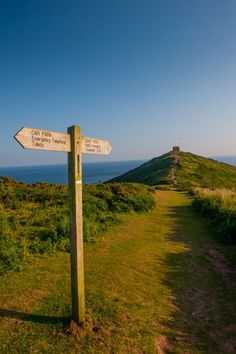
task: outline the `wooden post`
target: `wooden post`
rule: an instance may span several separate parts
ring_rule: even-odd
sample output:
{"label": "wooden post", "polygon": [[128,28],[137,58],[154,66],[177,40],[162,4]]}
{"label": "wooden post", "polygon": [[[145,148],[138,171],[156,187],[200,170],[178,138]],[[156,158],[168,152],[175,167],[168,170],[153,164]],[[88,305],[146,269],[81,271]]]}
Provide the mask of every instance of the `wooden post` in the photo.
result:
{"label": "wooden post", "polygon": [[85,319],[85,307],[84,284],[84,272],[83,249],[83,230],[82,207],[82,172],[81,149],[82,141],[80,133],[80,127],[74,126],[68,127],[68,134],[70,134],[71,142],[71,152],[68,153],[68,179],[69,193],[70,215],[70,222],[71,236],[70,240],[71,274],[71,286],[72,308],[72,317],[78,324],[82,324]]}

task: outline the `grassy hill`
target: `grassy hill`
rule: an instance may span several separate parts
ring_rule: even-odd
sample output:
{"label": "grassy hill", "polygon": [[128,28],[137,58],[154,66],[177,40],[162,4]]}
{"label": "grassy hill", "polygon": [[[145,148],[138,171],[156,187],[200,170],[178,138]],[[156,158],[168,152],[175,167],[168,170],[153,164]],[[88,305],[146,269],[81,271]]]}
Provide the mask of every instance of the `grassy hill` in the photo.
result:
{"label": "grassy hill", "polygon": [[187,189],[198,186],[198,187],[215,188],[223,188],[236,189],[236,167],[227,164],[203,157],[187,152],[175,152],[171,151],[161,156],[156,157],[136,168],[124,174],[113,179],[108,182],[136,182],[150,185],[173,184],[177,185],[182,188]]}

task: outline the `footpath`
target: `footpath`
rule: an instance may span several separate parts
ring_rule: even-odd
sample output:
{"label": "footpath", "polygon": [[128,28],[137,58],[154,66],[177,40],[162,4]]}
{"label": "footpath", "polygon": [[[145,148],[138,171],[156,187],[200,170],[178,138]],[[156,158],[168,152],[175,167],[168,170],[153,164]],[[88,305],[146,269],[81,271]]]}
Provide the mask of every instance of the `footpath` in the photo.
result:
{"label": "footpath", "polygon": [[20,273],[9,273],[2,277],[0,285],[0,353],[148,353],[174,353],[189,354],[224,353],[231,354],[236,353],[236,308],[235,287],[230,270],[223,255],[212,237],[212,230],[208,223],[191,209],[191,199],[187,194],[173,191],[157,191],[157,205],[155,209],[146,214],[126,216],[123,224],[116,226],[97,243],[85,245],[85,275],[87,319],[84,328],[80,330],[69,324],[68,318],[70,314],[70,291],[69,254],[59,253],[52,256],[37,257]]}

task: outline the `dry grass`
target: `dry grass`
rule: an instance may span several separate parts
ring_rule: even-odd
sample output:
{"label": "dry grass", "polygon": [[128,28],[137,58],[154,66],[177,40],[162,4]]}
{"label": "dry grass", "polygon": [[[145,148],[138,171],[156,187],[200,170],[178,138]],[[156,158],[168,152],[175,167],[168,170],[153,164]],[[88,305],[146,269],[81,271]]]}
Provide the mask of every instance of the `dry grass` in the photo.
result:
{"label": "dry grass", "polygon": [[228,239],[235,240],[236,232],[236,191],[225,189],[217,189],[215,190],[198,188],[194,190],[194,206],[202,212],[202,214],[210,218],[216,226],[216,230],[223,235]]}
{"label": "dry grass", "polygon": [[236,207],[236,191],[228,189],[214,189],[216,190],[205,188],[195,188],[194,191],[194,193],[206,198],[209,197],[215,198],[220,200],[221,201],[223,205],[228,206]]}

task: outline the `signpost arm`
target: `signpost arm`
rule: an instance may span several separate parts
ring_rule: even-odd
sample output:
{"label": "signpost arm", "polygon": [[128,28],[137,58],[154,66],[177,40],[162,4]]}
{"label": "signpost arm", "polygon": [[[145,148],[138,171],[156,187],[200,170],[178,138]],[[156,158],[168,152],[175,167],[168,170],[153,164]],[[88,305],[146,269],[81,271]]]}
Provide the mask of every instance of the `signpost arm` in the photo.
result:
{"label": "signpost arm", "polygon": [[68,153],[68,177],[69,193],[70,215],[70,220],[71,236],[70,243],[71,265],[71,285],[72,307],[72,316],[75,321],[80,324],[84,322],[85,318],[85,307],[84,284],[84,272],[83,249],[83,230],[82,207],[82,172],[81,149],[82,140],[80,133],[80,127],[73,126],[68,128],[68,134],[70,134],[71,142],[71,152]]}

